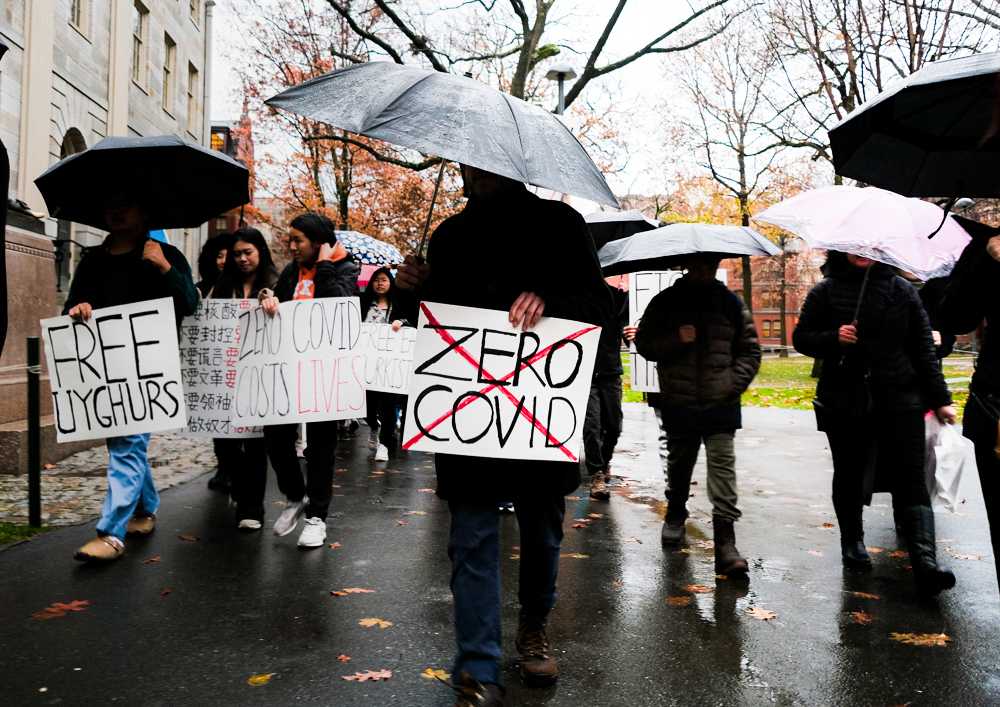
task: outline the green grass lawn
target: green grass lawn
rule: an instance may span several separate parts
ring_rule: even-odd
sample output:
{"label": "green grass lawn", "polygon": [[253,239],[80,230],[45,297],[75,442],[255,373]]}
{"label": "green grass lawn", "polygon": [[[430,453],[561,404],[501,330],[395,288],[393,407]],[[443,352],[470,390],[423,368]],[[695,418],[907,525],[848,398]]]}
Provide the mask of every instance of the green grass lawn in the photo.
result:
{"label": "green grass lawn", "polygon": [[36,535],[49,529],[48,527],[39,528],[35,528],[25,525],[4,522],[0,522],[0,546],[28,539]]}

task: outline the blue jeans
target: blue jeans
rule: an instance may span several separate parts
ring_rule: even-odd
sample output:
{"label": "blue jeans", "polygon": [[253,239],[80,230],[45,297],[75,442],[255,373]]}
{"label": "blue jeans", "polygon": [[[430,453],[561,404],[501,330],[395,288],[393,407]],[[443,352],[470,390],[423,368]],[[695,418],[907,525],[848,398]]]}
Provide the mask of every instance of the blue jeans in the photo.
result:
{"label": "blue jeans", "polygon": [[108,488],[97,530],[98,534],[114,536],[124,541],[128,521],[140,507],[143,513],[152,514],[158,510],[159,501],[147,455],[150,434],[140,434],[108,438],[106,442],[109,453],[108,473]]}
{"label": "blue jeans", "polygon": [[[457,653],[452,673],[456,678],[463,670],[480,682],[500,684],[501,626],[499,515],[495,504],[485,505],[450,501],[451,526],[448,550],[452,565],[451,587],[454,600]],[[520,532],[520,556],[519,597],[522,618],[532,622],[544,622],[556,599],[556,585],[565,503],[562,496],[513,500]]]}

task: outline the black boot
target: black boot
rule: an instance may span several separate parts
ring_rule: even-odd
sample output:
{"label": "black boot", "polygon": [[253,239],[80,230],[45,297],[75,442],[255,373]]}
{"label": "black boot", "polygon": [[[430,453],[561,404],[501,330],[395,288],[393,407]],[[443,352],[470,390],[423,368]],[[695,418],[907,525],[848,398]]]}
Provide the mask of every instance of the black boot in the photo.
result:
{"label": "black boot", "polygon": [[864,542],[863,519],[861,506],[846,509],[837,505],[835,498],[835,507],[839,526],[840,524],[842,561],[845,568],[858,571],[869,571],[872,567],[871,559],[866,549]]}
{"label": "black boot", "polygon": [[688,515],[685,507],[679,503],[669,502],[668,508],[663,526],[661,532],[661,546],[670,548],[682,546],[686,539],[686,530],[685,523]]}
{"label": "black boot", "polygon": [[734,522],[717,515],[713,516],[715,562],[716,573],[732,578],[745,578],[748,572],[748,563],[740,554],[735,544]]}
{"label": "black boot", "polygon": [[922,594],[934,596],[942,591],[953,588],[956,582],[954,574],[946,568],[938,564],[936,554],[935,524],[933,510],[928,506],[912,506],[903,509],[904,528],[912,567],[918,591]]}

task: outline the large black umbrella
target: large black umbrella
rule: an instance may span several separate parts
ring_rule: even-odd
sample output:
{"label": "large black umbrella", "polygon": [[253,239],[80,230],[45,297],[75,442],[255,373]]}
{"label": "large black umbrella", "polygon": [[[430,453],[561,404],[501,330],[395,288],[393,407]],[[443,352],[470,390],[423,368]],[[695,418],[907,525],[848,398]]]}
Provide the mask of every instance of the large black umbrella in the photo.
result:
{"label": "large black umbrella", "polygon": [[829,132],[836,173],[907,196],[1000,197],[1000,114],[1000,52],[929,63],[854,112]]}
{"label": "large black umbrella", "polygon": [[660,222],[649,218],[636,209],[618,212],[612,211],[600,211],[589,214],[584,217],[595,243],[596,248],[600,249],[608,242],[625,238],[638,233],[654,229],[662,225]]}
{"label": "large black umbrella", "polygon": [[249,201],[249,173],[246,167],[224,154],[187,142],[175,135],[145,137],[108,137],[83,152],[74,154],[54,164],[35,180],[52,217],[105,229],[104,212],[108,198],[123,194],[134,199],[144,208],[149,229],[197,227],[209,219]]}

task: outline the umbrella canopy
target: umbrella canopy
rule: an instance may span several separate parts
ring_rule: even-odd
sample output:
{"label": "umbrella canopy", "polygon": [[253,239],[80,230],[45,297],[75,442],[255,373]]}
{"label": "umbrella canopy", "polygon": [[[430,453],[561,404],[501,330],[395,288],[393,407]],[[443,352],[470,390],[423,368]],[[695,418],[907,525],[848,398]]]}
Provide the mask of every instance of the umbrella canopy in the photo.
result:
{"label": "umbrella canopy", "polygon": [[1000,197],[1000,171],[997,166],[1000,155],[1000,101],[1000,52],[929,63],[854,112],[829,132],[836,173],[908,196]]}
{"label": "umbrella canopy", "polygon": [[426,70],[388,62],[372,62],[350,66],[304,82],[267,100],[267,104],[349,131],[462,163],[525,183],[579,196],[615,207],[619,206],[602,174],[573,134],[551,113],[464,76]]}
{"label": "umbrella canopy", "polygon": [[668,225],[608,243],[598,253],[603,273],[607,276],[647,270],[662,270],[677,266],[682,256],[698,253],[716,254],[723,257],[751,256],[755,255],[770,256],[780,254],[780,249],[763,236],[748,227],[707,224],[703,223],[680,223]]}
{"label": "umbrella canopy", "polygon": [[598,250],[608,242],[625,238],[638,233],[654,229],[662,225],[660,222],[649,218],[637,210],[629,210],[625,211],[600,211],[589,214],[584,217]]}
{"label": "umbrella canopy", "polygon": [[[970,238],[951,216],[944,219],[944,211],[935,204],[873,187],[830,186],[805,192],[777,204],[754,217],[758,221],[778,226],[799,236],[814,248],[840,251],[866,257],[909,272],[924,280],[949,274]],[[940,231],[931,239],[927,238],[940,226]]]}
{"label": "umbrella canopy", "polygon": [[104,211],[108,198],[124,194],[143,206],[149,229],[197,227],[209,219],[249,201],[249,173],[245,167],[226,155],[183,140],[175,135],[145,137],[108,137],[86,150],[66,157],[50,167],[34,181],[53,217],[105,229]]}
{"label": "umbrella canopy", "polygon": [[390,244],[361,233],[354,231],[336,231],[337,240],[351,253],[355,260],[362,264],[378,266],[388,266],[403,262],[403,257],[398,249]]}

